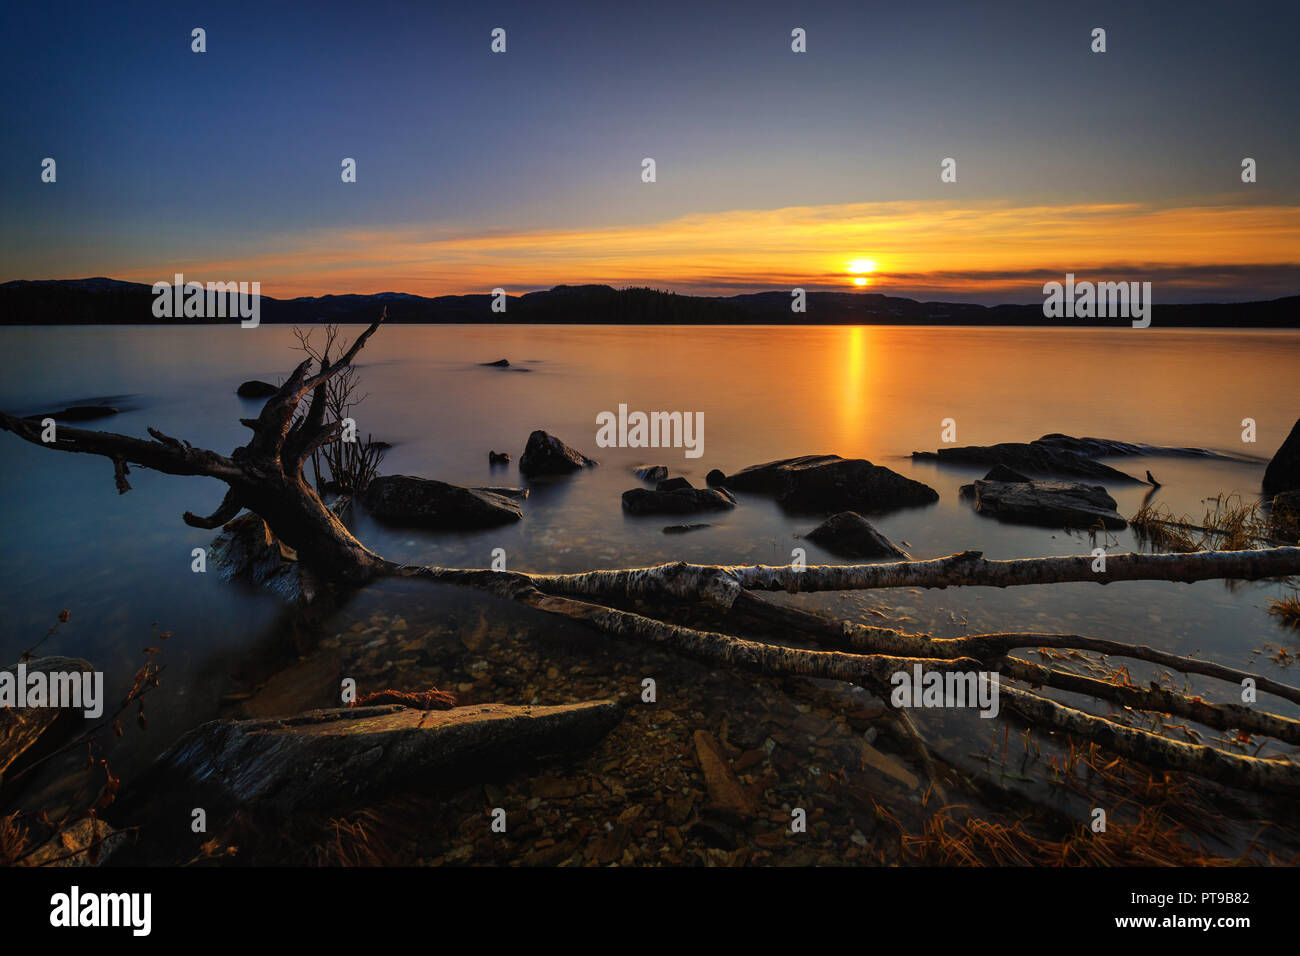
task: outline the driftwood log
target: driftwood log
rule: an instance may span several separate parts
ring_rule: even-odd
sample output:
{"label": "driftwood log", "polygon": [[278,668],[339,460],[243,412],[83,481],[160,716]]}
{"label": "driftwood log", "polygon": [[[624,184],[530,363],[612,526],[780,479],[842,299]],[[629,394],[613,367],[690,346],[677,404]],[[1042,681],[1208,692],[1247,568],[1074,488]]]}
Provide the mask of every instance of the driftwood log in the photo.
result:
{"label": "driftwood log", "polygon": [[[1186,743],[1070,707],[1026,688],[1045,686],[1085,694],[1123,708],[1177,715],[1217,729],[1300,743],[1300,722],[1241,703],[1212,703],[1156,686],[1141,687],[1121,678],[1103,680],[1009,656],[1014,649],[1069,649],[1127,658],[1227,682],[1236,698],[1247,679],[1260,691],[1300,704],[1300,690],[1264,676],[1139,645],[1072,634],[996,633],[946,639],[835,620],[767,601],[753,592],[884,589],[904,587],[1013,586],[1067,582],[1255,580],[1300,575],[1300,547],[1187,553],[1107,555],[1104,571],[1094,571],[1092,555],[991,561],[973,550],[938,559],[866,565],[789,567],[669,564],[656,567],[567,574],[537,574],[404,566],[388,561],[360,544],[303,478],[303,464],[314,450],[340,439],[341,423],[326,420],[326,389],[331,378],[346,369],[384,319],[381,314],[335,363],[323,356],[314,375],[310,358],[299,365],[254,418],[241,420],[253,433],[249,442],[225,456],[150,430],[151,441],[105,432],[57,426],[53,442],[42,441],[42,424],[0,413],[0,428],[42,447],[110,458],[119,492],[127,491],[130,464],[177,475],[204,475],[224,482],[230,488],[217,510],[204,518],[187,512],[182,519],[193,527],[217,528],[247,507],[321,580],[354,587],[385,576],[443,581],[511,598],[545,613],[579,621],[617,638],[654,643],[698,659],[754,672],[828,678],[859,683],[888,698],[891,676],[916,664],[940,672],[995,671],[1023,686],[1000,683],[1000,696],[1008,708],[1033,726],[1078,737],[1155,768],[1194,773],[1230,786],[1291,795],[1300,794],[1300,764],[1283,757],[1256,758],[1204,744]],[[812,649],[679,625],[610,605],[631,600],[704,606],[727,612],[727,620],[758,622]]]}

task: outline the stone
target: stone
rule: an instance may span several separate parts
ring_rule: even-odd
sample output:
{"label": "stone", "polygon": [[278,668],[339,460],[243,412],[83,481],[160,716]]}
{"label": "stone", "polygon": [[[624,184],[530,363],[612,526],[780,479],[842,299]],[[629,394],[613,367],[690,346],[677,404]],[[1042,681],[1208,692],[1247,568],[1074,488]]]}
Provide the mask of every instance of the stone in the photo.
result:
{"label": "stone", "polygon": [[1103,486],[1075,482],[1051,481],[1006,482],[979,480],[963,488],[963,494],[973,495],[975,511],[1006,521],[1062,528],[1090,528],[1099,525],[1109,530],[1122,530],[1128,523],[1116,512],[1116,503]]}
{"label": "stone", "polygon": [[237,393],[238,397],[254,399],[270,397],[278,392],[278,387],[269,383],[258,380],[248,380],[238,386]]}
{"label": "stone", "polygon": [[520,505],[511,497],[484,489],[467,488],[435,480],[403,475],[381,476],[372,480],[362,497],[362,501],[375,518],[391,523],[453,529],[482,528],[493,527],[518,521],[523,517]]}
{"label": "stone", "polygon": [[528,477],[569,474],[580,469],[597,465],[598,461],[586,457],[557,438],[542,430],[535,430],[530,435],[523,453],[519,461],[519,470]]}
{"label": "stone", "polygon": [[939,499],[938,493],[929,486],[862,459],[846,459],[832,455],[813,455],[775,461],[749,467],[726,478],[726,488],[735,491],[750,491],[776,494],[779,504],[791,511],[828,514],[849,510],[864,514],[880,513],[904,507],[931,504]]}
{"label": "stone", "polygon": [[[30,751],[34,754],[51,750],[66,740],[84,721],[84,709],[45,707],[0,707],[0,780],[14,762]],[[26,661],[25,673],[80,673],[93,671],[92,665],[85,660],[61,656],[47,656]],[[18,662],[4,669],[17,676]],[[40,747],[33,751],[39,741]]]}
{"label": "stone", "polygon": [[667,479],[668,475],[668,470],[666,466],[660,465],[642,466],[634,469],[633,474],[638,478],[645,481],[656,483]]}
{"label": "stone", "polygon": [[721,747],[711,733],[705,730],[698,730],[693,733],[697,759],[704,777],[709,797],[709,805],[715,811],[743,821],[753,817],[757,808],[755,799],[739,781],[730,766]]}
{"label": "stone", "polygon": [[[519,706],[483,704],[427,711],[392,704],[314,711],[289,718],[208,722],[183,735],[145,774],[133,791],[149,795],[145,808],[169,794],[186,806],[244,806],[279,814],[305,807],[333,806],[392,791],[395,785],[425,775],[449,785],[461,769],[473,776],[492,763],[508,767],[521,760],[561,754],[590,746],[610,731],[622,714],[617,702],[606,700],[553,706]],[[125,805],[122,811],[126,815],[141,808]]]}
{"label": "stone", "polygon": [[856,512],[846,511],[831,516],[804,536],[839,556],[854,559],[887,558],[908,559],[909,555],[895,545],[865,518]]}
{"label": "stone", "polygon": [[1225,461],[1246,462],[1250,459],[1237,458],[1198,448],[1160,446],[1093,438],[1079,438],[1053,433],[1028,443],[1002,443],[986,446],[943,447],[934,452],[912,452],[913,459],[934,460],[941,464],[977,465],[994,467],[1002,466],[1030,476],[1058,478],[1088,478],[1113,482],[1142,483],[1142,480],[1096,460],[1103,457],[1197,457]]}
{"label": "stone", "polygon": [[1300,489],[1300,420],[1297,420],[1287,437],[1266,467],[1262,483],[1263,490],[1269,494],[1275,494]]}
{"label": "stone", "polygon": [[992,468],[984,477],[985,480],[993,481],[1016,482],[1027,482],[1031,480],[1028,477],[1003,464],[999,463]]}
{"label": "stone", "polygon": [[659,482],[655,490],[643,489],[634,489],[624,492],[622,499],[623,510],[636,515],[690,514],[706,511],[729,510],[736,506],[735,498],[725,489],[695,489],[682,477]]}
{"label": "stone", "polygon": [[710,486],[714,486],[725,485],[727,480],[726,474],[719,469],[711,469],[706,476],[706,483]]}
{"label": "stone", "polygon": [[244,582],[270,591],[286,601],[303,604],[312,602],[321,591],[320,582],[294,558],[293,552],[282,545],[259,515],[249,512],[226,524],[211,543],[209,560],[222,580]]}

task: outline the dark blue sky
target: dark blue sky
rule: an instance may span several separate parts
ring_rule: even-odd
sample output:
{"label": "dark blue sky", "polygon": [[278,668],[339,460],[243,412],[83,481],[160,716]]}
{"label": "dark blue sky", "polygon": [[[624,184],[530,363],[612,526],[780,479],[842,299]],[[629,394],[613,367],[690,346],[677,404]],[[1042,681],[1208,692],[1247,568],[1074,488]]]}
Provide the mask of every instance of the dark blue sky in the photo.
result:
{"label": "dark blue sky", "polygon": [[[1052,205],[1132,203],[1173,206],[1223,202],[1297,207],[1300,154],[1295,43],[1300,16],[1293,2],[1256,4],[1122,3],[1052,4],[894,3],[634,4],[241,3],[11,4],[3,10],[0,207],[4,221],[0,280],[150,270],[162,275],[171,261],[222,261],[319,249],[322,234],[412,229],[431,236],[632,226],[735,210],[907,201]],[[1262,181],[1246,191],[1233,178],[1243,155],[1258,159]],[[642,156],[655,156],[660,181],[648,190],[636,178]],[[959,157],[959,183],[940,184],[936,164],[944,156]],[[344,156],[358,159],[358,184],[341,189],[338,164]],[[807,28],[809,53],[791,55],[788,36],[793,26]],[[40,160],[58,159],[57,190],[39,182]],[[189,35],[195,25],[207,29],[208,53],[191,54]],[[491,55],[489,30],[508,30],[508,53]],[[1089,52],[1092,27],[1108,29],[1108,53]]]}

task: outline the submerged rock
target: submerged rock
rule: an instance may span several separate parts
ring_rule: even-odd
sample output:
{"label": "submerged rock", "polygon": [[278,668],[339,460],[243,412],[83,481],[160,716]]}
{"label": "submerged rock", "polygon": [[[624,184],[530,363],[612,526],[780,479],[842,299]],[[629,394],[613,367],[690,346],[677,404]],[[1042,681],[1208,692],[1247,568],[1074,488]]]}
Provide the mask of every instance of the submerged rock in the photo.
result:
{"label": "submerged rock", "polygon": [[480,363],[482,365],[486,367],[497,367],[506,368],[510,366],[509,360],[503,358],[495,361]]}
{"label": "submerged rock", "polygon": [[1300,489],[1300,420],[1297,420],[1288,436],[1268,464],[1263,478],[1262,487],[1266,493],[1273,494]]}
{"label": "submerged rock", "polygon": [[586,457],[557,438],[542,430],[536,430],[531,433],[519,462],[519,470],[528,477],[568,474],[583,468],[598,465],[597,461]]}
{"label": "submerged rock", "polygon": [[361,499],[373,516],[386,522],[452,529],[465,529],[493,527],[521,520],[523,516],[520,506],[510,497],[485,489],[467,488],[435,480],[403,475],[377,477],[369,485]]}
{"label": "submerged rock", "polygon": [[877,530],[869,521],[856,512],[848,511],[835,514],[804,536],[834,553],[845,558],[887,558],[908,559],[910,556]]}
{"label": "submerged rock", "polygon": [[227,523],[212,541],[209,558],[221,579],[239,581],[266,588],[285,600],[302,603],[312,602],[320,591],[320,584],[310,572],[297,561],[295,553],[276,538],[261,517],[249,512]]}
{"label": "submerged rock", "polygon": [[638,478],[649,482],[656,483],[667,479],[668,475],[668,470],[666,466],[658,465],[652,466],[642,466],[634,469],[633,474]]}
{"label": "submerged rock", "polygon": [[929,486],[862,459],[845,459],[832,455],[796,457],[752,466],[725,478],[726,487],[732,490],[774,493],[783,507],[798,512],[827,513],[849,510],[865,513],[879,513],[903,507],[933,503],[939,499],[938,493]]}
{"label": "submerged rock", "polygon": [[728,510],[736,506],[735,498],[725,489],[696,489],[684,478],[679,477],[658,482],[656,489],[634,489],[624,492],[622,499],[623,508],[630,513],[641,515],[664,514],[689,514],[704,511]]}
{"label": "submerged rock", "polygon": [[705,529],[711,527],[709,523],[695,523],[687,525],[674,525],[666,526],[662,529],[662,533],[667,534],[678,534],[687,533],[691,531]]}
{"label": "submerged rock", "polygon": [[975,511],[1004,520],[1052,527],[1089,528],[1099,525],[1109,530],[1121,530],[1128,524],[1116,511],[1116,503],[1103,486],[1072,482],[1050,481],[1008,482],[980,480],[962,488],[963,493],[973,496]]}
{"label": "submerged rock", "polygon": [[516,761],[575,750],[595,743],[616,724],[622,713],[617,703],[608,700],[551,706],[516,706],[484,704],[429,711],[389,705],[324,710],[278,719],[211,721],[185,734],[164,754],[135,789],[145,793],[180,793],[189,804],[238,805],[283,814],[302,807],[321,807],[350,802],[374,793],[386,794],[402,780],[435,774],[440,785],[452,783],[457,770],[494,762],[506,766]]}
{"label": "submerged rock", "polygon": [[115,407],[107,405],[73,405],[59,411],[44,413],[37,415],[27,416],[27,420],[39,421],[45,418],[51,418],[64,421],[80,421],[93,420],[118,414],[120,410]]}
{"label": "submerged rock", "polygon": [[245,398],[265,398],[275,394],[278,390],[277,386],[258,380],[249,380],[241,384],[237,389],[237,396]]}
{"label": "submerged rock", "polygon": [[1002,443],[986,446],[968,446],[939,449],[935,452],[913,452],[912,457],[917,460],[936,460],[941,464],[1000,466],[1033,476],[1088,478],[1118,482],[1142,483],[1142,480],[1096,460],[1103,457],[1161,456],[1166,457],[1196,457],[1226,461],[1247,462],[1251,459],[1236,458],[1199,448],[1158,446],[1093,438],[1077,438],[1060,434],[1050,434],[1029,443]]}

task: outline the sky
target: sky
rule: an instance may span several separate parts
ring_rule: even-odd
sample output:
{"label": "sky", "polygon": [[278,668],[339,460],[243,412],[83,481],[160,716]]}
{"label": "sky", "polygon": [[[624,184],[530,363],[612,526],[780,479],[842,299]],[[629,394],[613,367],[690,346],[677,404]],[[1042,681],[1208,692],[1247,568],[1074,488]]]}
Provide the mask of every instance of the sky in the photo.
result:
{"label": "sky", "polygon": [[[1156,302],[1257,300],[1300,292],[1300,117],[1294,45],[1300,11],[1296,3],[660,3],[261,3],[7,4],[0,14],[0,280],[102,276],[153,283],[179,273],[200,281],[258,281],[268,296],[394,291],[431,295],[600,282],[711,295],[799,287],[984,302],[1041,301],[1041,284],[1071,272],[1083,280],[1152,280]],[[1257,182],[1241,182],[1242,158],[1256,160]],[[1093,28],[1106,29],[1106,53],[1091,52]],[[793,28],[806,30],[807,53],[791,51]],[[206,30],[206,53],[191,52],[193,28]],[[356,159],[356,182],[341,181],[342,159]],[[506,30],[506,52],[493,54],[491,30]],[[943,159],[956,160],[956,182],[940,181]],[[56,160],[56,182],[41,182],[44,158]],[[655,159],[655,182],[643,182],[644,158]]]}

